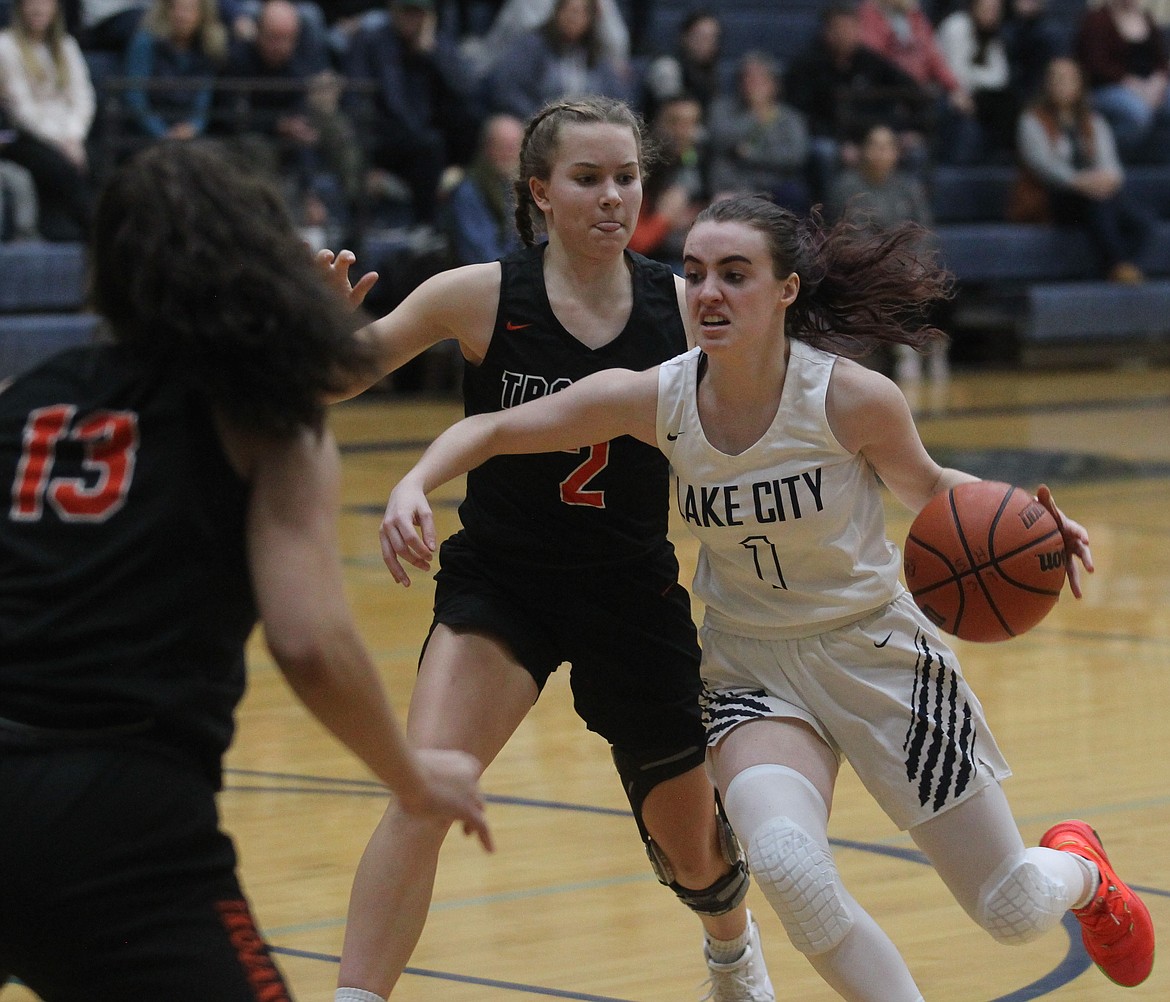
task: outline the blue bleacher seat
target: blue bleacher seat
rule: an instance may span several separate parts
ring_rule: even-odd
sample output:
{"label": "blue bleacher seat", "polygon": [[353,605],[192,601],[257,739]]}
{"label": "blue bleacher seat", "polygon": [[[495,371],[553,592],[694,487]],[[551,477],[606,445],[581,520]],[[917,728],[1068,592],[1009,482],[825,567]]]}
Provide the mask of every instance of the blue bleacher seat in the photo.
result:
{"label": "blue bleacher seat", "polygon": [[81,312],[86,296],[86,258],[84,245],[69,243],[12,243],[0,245],[0,379],[10,378],[59,350],[92,340],[99,321],[94,315]]}
{"label": "blue bleacher seat", "polygon": [[963,283],[984,283],[1000,281],[1035,281],[1080,278],[1093,275],[1098,267],[1088,238],[1080,230],[1037,225],[996,222],[941,224],[936,227],[942,261]]}
{"label": "blue bleacher seat", "polygon": [[1170,280],[1157,280],[1134,286],[1124,286],[1109,282],[1041,283],[1030,286],[1027,292],[1027,317],[1020,337],[1029,342],[1073,341],[1107,337],[1117,339],[1142,339],[1162,337],[1170,334]]}
{"label": "blue bleacher seat", "polygon": [[[1009,197],[1017,174],[1015,165],[937,165],[932,171],[930,186],[934,217],[937,223],[964,223],[1004,221]],[[1142,165],[1126,167],[1126,181],[1129,194],[1162,220],[1170,220],[1170,173],[1165,166]]]}
{"label": "blue bleacher seat", "polygon": [[64,349],[93,341],[100,321],[96,315],[81,313],[47,313],[43,314],[0,314],[0,381],[17,375],[55,353]]}
{"label": "blue bleacher seat", "polygon": [[77,310],[83,306],[85,295],[86,269],[85,246],[78,243],[29,243],[0,244],[0,313]]}
{"label": "blue bleacher seat", "polygon": [[1016,167],[1007,165],[993,165],[961,166],[937,165],[931,173],[930,188],[934,219],[938,223],[963,223],[1004,221],[1008,197],[1016,176]]}
{"label": "blue bleacher seat", "polygon": [[[956,276],[961,283],[1036,282],[1095,278],[1102,268],[1085,233],[1075,228],[1039,225],[986,222],[977,223],[941,224],[935,227],[942,261]],[[1170,276],[1170,221],[1160,221],[1156,227],[1150,245],[1137,263],[1150,275]]]}

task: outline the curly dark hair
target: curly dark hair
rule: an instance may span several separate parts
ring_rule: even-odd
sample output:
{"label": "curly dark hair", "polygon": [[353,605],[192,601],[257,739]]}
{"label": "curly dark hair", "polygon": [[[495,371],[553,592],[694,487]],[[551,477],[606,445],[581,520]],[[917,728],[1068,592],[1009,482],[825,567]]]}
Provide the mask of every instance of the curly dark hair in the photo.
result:
{"label": "curly dark hair", "polygon": [[291,222],[278,190],[214,141],[165,141],[152,145],[121,166],[107,182],[98,201],[91,240],[90,299],[116,341],[131,348],[155,377],[178,380],[201,393],[228,421],[242,428],[280,435],[322,426],[326,395],[341,392],[353,378],[372,372],[371,360],[355,332],[356,318],[319,272],[308,249]]}
{"label": "curly dark hair", "polygon": [[760,231],[766,238],[777,279],[796,273],[800,279],[800,291],[785,315],[785,334],[846,357],[861,358],[884,344],[905,344],[921,350],[948,337],[930,320],[938,305],[954,296],[954,276],[939,264],[923,227],[911,221],[879,231],[843,220],[827,228],[818,210],[803,218],[763,197],[752,195],[718,201],[705,208],[694,221],[696,226],[704,222],[740,222]]}

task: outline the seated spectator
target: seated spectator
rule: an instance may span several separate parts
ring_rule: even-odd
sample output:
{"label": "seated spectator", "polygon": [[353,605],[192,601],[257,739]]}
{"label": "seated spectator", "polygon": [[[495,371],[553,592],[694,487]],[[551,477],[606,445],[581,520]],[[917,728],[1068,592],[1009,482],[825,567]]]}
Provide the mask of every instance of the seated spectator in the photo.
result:
{"label": "seated spectator", "polygon": [[939,159],[949,163],[970,163],[978,158],[979,133],[972,96],[954,75],[937,42],[932,24],[914,0],[862,0],[858,7],[861,43],[891,61],[935,97],[938,119],[935,147]]}
{"label": "seated spectator", "polygon": [[[486,76],[498,60],[500,53],[510,49],[517,38],[531,33],[547,23],[553,14],[556,0],[504,0],[488,31],[480,37],[464,38],[462,45],[463,54],[472,62],[478,76]],[[598,0],[596,19],[597,26],[596,33],[599,55],[625,73],[628,66],[630,54],[630,36],[618,0]]]}
{"label": "seated spectator", "polygon": [[711,10],[697,9],[687,14],[681,23],[674,53],[657,55],[647,66],[641,81],[640,109],[647,122],[653,120],[661,103],[665,100],[686,93],[698,99],[706,117],[715,98],[720,94],[721,23]]}
{"label": "seated spectator", "polygon": [[327,41],[331,57],[337,65],[344,66],[351,42],[360,30],[377,26],[388,18],[388,0],[315,0],[323,15]]}
{"label": "seated spectator", "polygon": [[806,213],[811,205],[807,176],[810,146],[807,124],[802,113],[781,100],[781,82],[777,65],[770,55],[753,50],[741,58],[738,67],[736,97],[716,100],[709,115],[710,155],[710,186],[715,198],[739,194],[765,194],[782,206],[800,214]]}
{"label": "seated spectator", "polygon": [[151,139],[190,139],[203,135],[207,130],[214,91],[214,78],[227,56],[227,31],[219,16],[215,0],[154,0],[140,27],[131,40],[127,51],[126,77],[143,83],[130,85],[124,95],[134,125],[140,134]]}
{"label": "seated spectator", "polygon": [[875,123],[890,124],[898,134],[902,162],[916,168],[924,165],[932,122],[932,100],[928,92],[893,63],[860,43],[860,22],[854,4],[836,1],[822,11],[819,35],[791,66],[785,80],[786,99],[805,115],[811,138],[813,198],[823,201],[832,178],[841,165],[856,165],[858,152],[854,137]]}
{"label": "seated spectator", "polygon": [[[1109,124],[1089,103],[1080,66],[1072,58],[1058,57],[1050,63],[1042,92],[1019,118],[1018,147],[1025,183],[1034,182],[1046,197],[1046,205],[1038,209],[1033,199],[1027,213],[1035,221],[1048,221],[1080,228],[1088,234],[1100,257],[1103,271],[1111,280],[1127,284],[1141,282],[1144,277],[1137,263],[1153,231],[1153,219],[1125,192],[1124,173]],[[1022,211],[1017,210],[1016,217],[1024,221]]]}
{"label": "seated spectator", "polygon": [[[217,0],[221,18],[229,32],[229,48],[241,43],[253,42],[258,32],[258,21],[266,0]],[[299,52],[306,52],[311,49],[318,50],[320,58],[329,60],[326,22],[324,12],[316,0],[289,0],[294,3],[298,14],[299,26],[297,47]]]}
{"label": "seated spectator", "polygon": [[451,39],[437,31],[437,15],[432,0],[390,0],[388,23],[358,32],[352,39],[342,73],[352,82],[373,87],[367,106],[361,95],[353,100],[351,116],[368,135],[370,164],[399,176],[409,188],[413,223],[430,225],[435,221],[439,182],[448,165],[466,165],[473,157],[482,114],[474,101],[473,78]]}
{"label": "seated spectator", "polygon": [[60,241],[82,240],[88,235],[93,207],[93,192],[86,140],[95,117],[95,95],[84,58],[75,39],[65,32],[63,16],[56,0],[15,0],[10,27],[0,33],[0,88],[5,114],[16,136],[4,149],[4,157],[29,170],[35,182],[40,209],[39,231],[46,239]]}
{"label": "seated spectator", "polygon": [[[440,7],[444,16],[441,19],[453,36],[460,39],[481,38],[489,32],[505,4],[505,0],[443,0]],[[526,10],[534,5],[530,0],[524,5]],[[538,16],[536,23],[540,21]]]}
{"label": "seated spectator", "polygon": [[708,153],[700,101],[689,95],[681,95],[665,100],[649,129],[660,157],[644,182],[641,212],[629,245],[630,249],[680,268],[685,237],[696,216],[710,201]]}
{"label": "seated spectator", "polygon": [[34,179],[30,171],[11,160],[0,158],[0,218],[3,222],[0,232],[0,239],[12,242],[35,242],[43,239],[39,231],[39,202]]}
{"label": "seated spectator", "polygon": [[245,124],[246,142],[254,158],[272,173],[291,182],[294,204],[301,205],[317,224],[345,228],[361,196],[364,170],[361,148],[351,122],[338,106],[341,82],[330,68],[324,49],[315,45],[302,46],[301,12],[290,0],[265,0],[256,19],[257,34],[251,42],[235,42],[223,79],[240,87],[224,91],[224,97],[236,106],[236,117]]}
{"label": "seated spectator", "polygon": [[1066,42],[1056,21],[1049,10],[1047,0],[1008,0],[1007,18],[1003,27],[1012,86],[1022,107],[1032,100],[1041,88],[1048,63],[1057,56],[1068,54]]}
{"label": "seated spectator", "polygon": [[520,239],[514,223],[515,204],[512,185],[518,173],[520,153],[525,124],[512,116],[494,115],[487,120],[483,129],[478,152],[462,179],[450,193],[446,207],[447,225],[455,261],[459,265],[494,261],[520,246]]}
{"label": "seated spectator", "polygon": [[869,127],[859,139],[859,160],[855,166],[843,169],[834,180],[826,206],[826,216],[831,222],[844,218],[884,230],[908,219],[928,228],[934,224],[926,189],[916,176],[900,168],[897,138],[889,126],[879,124]]}
{"label": "seated spectator", "polygon": [[86,53],[107,53],[122,59],[134,34],[138,30],[151,0],[79,0],[79,17],[78,42]]}
{"label": "seated spectator", "polygon": [[622,99],[628,97],[628,86],[623,66],[603,53],[598,16],[598,0],[556,0],[549,18],[539,27],[514,38],[487,73],[487,102],[490,111],[528,119],[549,101],[593,94]]}
{"label": "seated spectator", "polygon": [[979,131],[978,160],[1010,162],[1015,148],[1015,129],[1020,107],[1013,85],[1004,28],[1004,0],[968,0],[966,7],[949,14],[939,25],[936,33],[940,48],[959,84],[973,98]]}
{"label": "seated spectator", "polygon": [[[878,124],[870,127],[861,138],[859,159],[856,166],[842,169],[834,179],[826,207],[826,217],[834,222],[842,219],[878,230],[888,229],[904,221],[913,221],[927,229],[933,226],[933,217],[925,188],[917,177],[899,167],[899,148],[896,135],[890,127]],[[922,379],[922,357],[909,346],[901,345],[895,352],[895,378],[902,385],[914,383]],[[941,382],[949,376],[945,349],[937,348],[928,356],[929,374],[932,382]],[[923,253],[932,253],[932,240],[924,234]]]}
{"label": "seated spectator", "polygon": [[1110,122],[1122,160],[1166,162],[1168,158],[1164,133],[1170,113],[1170,69],[1163,35],[1142,0],[1106,0],[1101,7],[1085,12],[1080,22],[1076,40],[1076,52],[1083,68],[1095,108]]}

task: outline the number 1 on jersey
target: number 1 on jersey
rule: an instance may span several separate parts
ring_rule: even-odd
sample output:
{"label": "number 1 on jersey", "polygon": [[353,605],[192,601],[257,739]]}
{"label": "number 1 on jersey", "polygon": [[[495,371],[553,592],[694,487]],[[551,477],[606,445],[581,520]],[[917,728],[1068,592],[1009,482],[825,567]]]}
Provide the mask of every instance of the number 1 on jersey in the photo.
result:
{"label": "number 1 on jersey", "polygon": [[756,573],[760,580],[770,584],[772,588],[779,590],[787,590],[776,547],[766,536],[748,536],[740,544],[752,552]]}

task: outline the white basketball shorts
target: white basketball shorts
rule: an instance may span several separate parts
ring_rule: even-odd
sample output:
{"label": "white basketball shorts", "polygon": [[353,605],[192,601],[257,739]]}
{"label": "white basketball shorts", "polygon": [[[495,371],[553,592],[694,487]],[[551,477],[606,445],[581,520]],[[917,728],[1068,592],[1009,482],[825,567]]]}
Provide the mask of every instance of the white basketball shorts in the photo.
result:
{"label": "white basketball shorts", "polygon": [[840,757],[848,761],[887,815],[903,830],[915,827],[1011,773],[986,723],[981,705],[963,678],[957,658],[905,591],[889,605],[848,625],[829,632],[795,640],[757,640],[705,628],[701,629],[704,721],[712,748],[740,723],[763,718],[796,718],[810,724]]}

